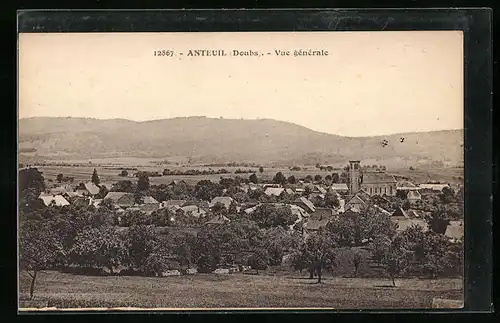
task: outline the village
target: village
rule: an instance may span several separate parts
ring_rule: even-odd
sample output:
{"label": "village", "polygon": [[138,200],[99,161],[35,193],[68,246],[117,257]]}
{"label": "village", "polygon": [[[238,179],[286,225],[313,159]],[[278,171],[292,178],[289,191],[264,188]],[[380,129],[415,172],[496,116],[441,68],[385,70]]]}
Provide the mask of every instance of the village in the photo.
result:
{"label": "village", "polygon": [[[347,212],[360,212],[368,207],[387,215],[399,225],[399,230],[403,230],[412,224],[426,226],[424,219],[430,212],[423,202],[427,197],[431,198],[442,192],[462,190],[461,186],[444,183],[413,183],[407,180],[397,181],[394,176],[381,169],[361,168],[360,161],[351,161],[341,176],[328,176],[324,179],[315,179],[310,176],[303,179],[286,179],[281,173],[268,182],[262,182],[257,179],[257,171],[248,179],[237,176],[236,187],[235,180],[221,179],[221,183],[231,183],[220,191],[220,195],[208,199],[200,198],[195,193],[186,195],[184,199],[166,199],[161,196],[142,195],[140,199],[136,199],[136,194],[129,189],[131,184],[127,180],[121,181],[127,185],[94,182],[91,180],[77,185],[64,183],[54,184],[39,195],[45,206],[64,206],[72,204],[91,205],[98,208],[103,201],[110,201],[117,214],[117,224],[131,212],[140,212],[146,216],[163,209],[171,211],[171,223],[175,223],[175,214],[181,214],[197,219],[199,224],[221,224],[227,222],[241,214],[251,215],[262,203],[289,207],[295,217],[295,223],[289,226],[291,230],[300,223],[303,232],[315,231]],[[459,238],[463,235],[462,216],[458,215],[451,221],[446,230],[446,234],[451,238]],[[167,187],[188,192],[187,183],[182,180],[173,180]],[[130,178],[141,176],[139,172],[129,175]],[[224,214],[213,210],[225,209]],[[332,179],[336,177],[338,182]]]}
{"label": "village", "polygon": [[[216,281],[207,282],[207,274],[231,279],[251,293],[262,293],[251,288],[251,281],[280,279],[274,277],[293,277],[286,289],[292,294],[305,271],[309,279],[318,283],[333,279],[367,279],[372,284],[388,278],[394,288],[417,277],[435,279],[444,284],[444,290],[419,296],[418,302],[430,302],[433,296],[449,293],[450,283],[460,277],[463,251],[463,192],[461,186],[438,182],[416,183],[392,175],[383,167],[363,166],[360,161],[353,160],[337,172],[330,167],[316,166],[325,170],[327,176],[307,175],[297,178],[278,172],[270,179],[263,176],[262,166],[252,172],[238,170],[233,177],[225,171],[218,182],[206,179],[193,184],[176,178],[167,184],[151,185],[149,178],[162,172],[140,171],[131,174],[120,172],[121,180],[111,183],[101,183],[97,167],[86,182],[76,181],[60,172],[55,178],[46,178],[36,167],[30,166],[20,169],[20,264],[24,302],[34,303],[37,283],[43,285],[41,293],[42,304],[56,304],[61,307],[78,305],[67,298],[59,299],[49,295],[59,295],[59,289],[48,282],[72,279],[74,288],[79,289],[78,274],[96,284],[98,278],[117,277],[124,286],[133,282],[136,276],[145,277],[199,279],[190,288],[203,288],[208,294],[210,288],[224,288]],[[284,293],[276,304],[286,303],[288,292]],[[138,302],[152,302],[145,293]],[[36,278],[40,271],[48,278]],[[261,306],[270,305],[251,298]],[[404,288],[394,293],[407,293]],[[87,302],[94,303],[77,292]],[[113,303],[95,303],[101,306]],[[461,291],[453,289],[452,295]],[[402,246],[398,239],[406,241]]]}

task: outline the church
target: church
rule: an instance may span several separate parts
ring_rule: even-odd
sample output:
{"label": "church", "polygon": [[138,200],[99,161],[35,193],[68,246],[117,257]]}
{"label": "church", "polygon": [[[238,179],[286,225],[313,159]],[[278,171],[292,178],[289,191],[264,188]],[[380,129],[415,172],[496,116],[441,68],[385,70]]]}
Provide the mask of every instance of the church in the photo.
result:
{"label": "church", "polygon": [[360,161],[352,160],[349,163],[349,193],[353,195],[362,190],[372,196],[376,195],[383,196],[381,195],[396,196],[396,186],[397,182],[395,177],[384,172],[376,171],[361,171]]}

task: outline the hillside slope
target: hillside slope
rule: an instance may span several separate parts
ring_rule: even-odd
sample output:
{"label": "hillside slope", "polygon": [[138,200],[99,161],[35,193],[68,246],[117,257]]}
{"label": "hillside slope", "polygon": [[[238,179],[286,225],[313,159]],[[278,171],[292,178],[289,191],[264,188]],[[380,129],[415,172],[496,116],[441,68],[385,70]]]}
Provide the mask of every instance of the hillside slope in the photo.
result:
{"label": "hillside slope", "polygon": [[[218,161],[253,161],[262,163],[287,161],[291,163],[322,162],[329,162],[333,163],[353,158],[382,160],[386,159],[447,161],[453,164],[460,163],[463,159],[463,130],[450,130],[420,133],[410,133],[385,136],[360,138],[345,137],[317,132],[291,123],[267,119],[253,120],[219,119],[200,117],[177,118],[140,122],[120,119],[104,120],[84,118],[60,118],[36,117],[19,120],[19,148],[34,148],[38,156],[55,157],[78,157],[83,158],[121,156],[154,157],[188,156],[203,162]],[[383,140],[389,141],[385,147],[381,144]]]}

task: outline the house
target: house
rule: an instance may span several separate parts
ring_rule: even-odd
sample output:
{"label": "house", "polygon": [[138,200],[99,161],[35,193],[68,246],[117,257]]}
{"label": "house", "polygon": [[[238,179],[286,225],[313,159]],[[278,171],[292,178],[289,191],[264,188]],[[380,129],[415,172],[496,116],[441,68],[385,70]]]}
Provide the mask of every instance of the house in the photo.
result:
{"label": "house", "polygon": [[171,186],[183,185],[185,186],[187,185],[185,181],[183,180],[174,180],[168,185]]}
{"label": "house", "polygon": [[160,203],[159,208],[166,208],[171,206],[175,206],[182,207],[186,202],[186,200],[168,200]]}
{"label": "house", "polygon": [[113,186],[113,184],[105,183],[100,183],[99,185],[101,188],[104,187],[109,191],[111,191],[111,190]]}
{"label": "house", "polygon": [[309,194],[308,198],[309,200],[313,200],[317,199],[324,200],[325,198],[325,194],[319,193],[313,193]]}
{"label": "house", "polygon": [[370,203],[378,206],[386,210],[393,210],[392,202],[385,198],[385,197],[379,195],[375,195],[370,197]]}
{"label": "house", "polygon": [[333,213],[336,214],[340,214],[345,212],[345,204],[346,204],[344,199],[339,199],[339,206],[333,210]]}
{"label": "house", "polygon": [[409,181],[404,180],[398,182],[397,185],[396,189],[399,190],[404,191],[408,191],[419,190],[420,188],[411,182]]}
{"label": "house", "polygon": [[285,188],[285,192],[289,195],[294,195],[295,193],[291,188],[287,188],[286,190]]}
{"label": "house", "polygon": [[399,207],[392,213],[392,217],[400,217],[409,218],[408,214],[400,207]]}
{"label": "house", "polygon": [[205,217],[207,212],[199,207],[195,205],[187,205],[189,206],[185,206],[178,208],[181,210],[187,215],[190,215],[197,218],[204,217]]}
{"label": "house", "polygon": [[423,214],[421,214],[416,210],[408,210],[407,212],[406,210],[406,215],[407,213],[408,217],[413,218],[423,218]]}
{"label": "house", "polygon": [[103,200],[104,199],[90,199],[92,205],[97,208],[97,207],[101,206],[100,205]]}
{"label": "house", "polygon": [[324,188],[318,185],[316,185],[315,190],[319,192],[319,193],[324,195],[325,194],[327,193],[327,190]]}
{"label": "house", "polygon": [[71,191],[61,194],[66,198],[81,197],[85,196],[80,192],[76,191]]}
{"label": "house", "polygon": [[159,204],[149,203],[146,204],[134,205],[137,209],[148,215],[159,209]]}
{"label": "house", "polygon": [[269,184],[263,184],[261,185],[263,189],[272,188],[279,188],[283,187],[279,184],[273,184],[267,183]]}
{"label": "house", "polygon": [[201,200],[187,200],[182,206],[194,205],[201,208],[206,209],[208,209],[210,204],[209,203],[209,202]]}
{"label": "house", "polygon": [[205,223],[207,225],[218,225],[228,223],[230,222],[230,219],[222,215],[217,215],[217,216],[210,220]]}
{"label": "house", "polygon": [[79,207],[84,207],[92,205],[93,203],[92,199],[88,197],[77,197],[72,201],[72,205]]}
{"label": "house", "polygon": [[247,208],[243,211],[247,214],[250,214],[254,212],[258,207],[260,204],[254,206],[253,207]]}
{"label": "house", "polygon": [[420,189],[421,189],[438,192],[443,192],[441,191],[445,188],[450,188],[450,185],[448,184],[421,184],[419,185]]}
{"label": "house", "polygon": [[285,189],[283,188],[271,187],[267,187],[264,192],[265,195],[270,196],[274,196],[278,197],[282,194]]}
{"label": "house", "polygon": [[332,192],[336,192],[347,193],[349,189],[348,188],[347,184],[343,183],[334,183],[329,187],[329,191]]}
{"label": "house", "polygon": [[135,199],[133,194],[132,193],[120,192],[109,192],[104,198],[103,200],[110,200],[113,204],[122,208],[132,207],[135,203]]}
{"label": "house", "polygon": [[303,228],[307,231],[309,232],[313,232],[317,231],[321,228],[322,228],[326,227],[329,222],[332,221],[332,217],[324,217],[326,218],[314,219],[309,219],[304,223]]}
{"label": "house", "polygon": [[344,209],[346,210],[350,210],[354,212],[359,212],[364,208],[368,207],[370,204],[370,196],[364,190],[360,190],[345,204]]}
{"label": "house", "polygon": [[212,199],[209,205],[210,209],[218,203],[222,203],[226,209],[230,209],[229,208],[231,204],[234,200],[230,197],[216,197]]}
{"label": "house", "polygon": [[331,217],[333,214],[334,216],[334,210],[330,208],[316,207],[315,211],[309,215],[313,218],[318,218]]}
{"label": "house", "polygon": [[419,200],[421,200],[421,196],[420,192],[419,192],[415,190],[411,190],[410,192],[409,190],[406,196],[407,200],[411,202],[415,202]]}
{"label": "house", "polygon": [[53,204],[56,206],[63,206],[70,205],[70,203],[61,195],[40,195],[40,197],[39,197],[43,202],[45,206],[49,206]]}
{"label": "house", "polygon": [[312,202],[306,198],[305,197],[301,197],[296,200],[295,200],[294,204],[295,204],[301,207],[311,213],[315,212],[316,208]]}
{"label": "house", "polygon": [[142,200],[141,200],[143,204],[159,204],[159,202],[157,200],[150,196],[146,196],[142,197]]}
{"label": "house", "polygon": [[290,226],[291,230],[295,224],[302,221],[310,216],[309,215],[303,208],[302,208],[296,205],[294,205],[286,204],[290,207],[292,214],[293,215],[297,217],[297,219],[294,223],[294,224]]}
{"label": "house", "polygon": [[51,195],[64,195],[70,193],[68,192],[73,192],[73,187],[72,189],[71,185],[61,185],[56,187],[48,189],[48,193]]}
{"label": "house", "polygon": [[461,221],[450,221],[450,223],[447,228],[445,232],[445,236],[455,239],[460,239],[464,234],[464,229],[463,222]]}
{"label": "house", "polygon": [[88,196],[92,196],[96,195],[100,192],[100,188],[95,184],[91,182],[87,182],[85,183],[80,183],[76,190],[76,192],[80,193],[81,195]]}
{"label": "house", "polygon": [[394,218],[394,216],[391,220],[396,223],[397,223],[398,227],[397,226],[397,231],[403,231],[408,228],[414,225],[416,225],[422,227],[423,231],[425,231],[429,230],[428,226],[424,220],[420,219],[411,219],[403,218],[405,219],[398,218]]}
{"label": "house", "polygon": [[388,216],[392,216],[393,213],[392,213],[381,207],[377,205],[373,205],[373,207],[376,211]]}

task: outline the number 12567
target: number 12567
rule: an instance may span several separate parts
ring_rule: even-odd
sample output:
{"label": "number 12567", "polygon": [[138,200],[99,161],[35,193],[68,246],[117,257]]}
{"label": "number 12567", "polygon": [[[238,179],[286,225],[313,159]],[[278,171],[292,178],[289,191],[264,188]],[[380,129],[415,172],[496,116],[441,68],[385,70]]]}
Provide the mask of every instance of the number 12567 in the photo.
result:
{"label": "number 12567", "polygon": [[174,52],[170,50],[155,50],[154,52],[154,56],[173,56],[174,54]]}

